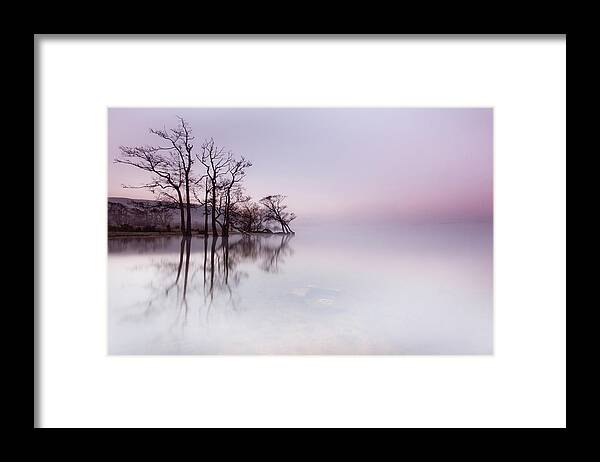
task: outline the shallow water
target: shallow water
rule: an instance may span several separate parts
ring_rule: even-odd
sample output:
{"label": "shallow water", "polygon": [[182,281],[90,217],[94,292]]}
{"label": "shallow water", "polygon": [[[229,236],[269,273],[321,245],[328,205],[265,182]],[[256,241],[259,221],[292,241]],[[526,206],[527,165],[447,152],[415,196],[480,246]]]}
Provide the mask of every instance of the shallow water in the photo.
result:
{"label": "shallow water", "polygon": [[109,239],[108,274],[109,285],[108,342],[109,354],[492,354],[492,225],[487,223],[433,225],[317,227],[298,228],[295,235],[231,236],[227,239],[196,236],[188,240],[177,237],[127,238]]}

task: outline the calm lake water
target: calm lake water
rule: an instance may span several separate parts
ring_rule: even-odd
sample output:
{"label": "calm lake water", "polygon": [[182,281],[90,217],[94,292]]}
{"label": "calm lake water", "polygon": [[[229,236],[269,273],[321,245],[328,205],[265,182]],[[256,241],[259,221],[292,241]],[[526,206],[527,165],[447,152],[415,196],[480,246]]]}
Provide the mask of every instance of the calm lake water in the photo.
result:
{"label": "calm lake water", "polygon": [[465,224],[417,225],[367,227],[362,226],[298,228],[295,235],[231,236],[227,239],[195,236],[186,241],[179,237],[125,238],[108,239],[108,274],[109,287],[108,340],[109,354],[491,354],[493,322],[492,285],[492,224],[470,223]]}

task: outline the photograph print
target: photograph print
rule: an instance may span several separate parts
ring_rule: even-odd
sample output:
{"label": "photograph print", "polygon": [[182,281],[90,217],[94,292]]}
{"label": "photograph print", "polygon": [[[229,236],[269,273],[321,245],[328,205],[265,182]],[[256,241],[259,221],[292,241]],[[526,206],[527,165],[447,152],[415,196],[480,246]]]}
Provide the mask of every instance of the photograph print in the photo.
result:
{"label": "photograph print", "polygon": [[107,198],[108,270],[108,354],[115,355],[493,355],[493,109],[487,108],[108,108]]}

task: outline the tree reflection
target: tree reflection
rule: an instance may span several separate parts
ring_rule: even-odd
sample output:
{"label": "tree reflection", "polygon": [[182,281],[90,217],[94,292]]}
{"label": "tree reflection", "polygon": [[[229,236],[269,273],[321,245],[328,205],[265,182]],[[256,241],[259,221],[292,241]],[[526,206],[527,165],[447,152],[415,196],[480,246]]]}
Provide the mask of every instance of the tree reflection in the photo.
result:
{"label": "tree reflection", "polygon": [[[187,295],[188,278],[189,272],[189,268],[191,248],[191,236],[183,236],[182,239],[182,251],[185,247],[185,255],[186,253],[185,261],[184,278],[183,289],[182,306],[185,310],[185,317],[187,317],[187,310],[188,308],[186,295]],[[182,256],[180,253],[180,262]]]}
{"label": "tree reflection", "polygon": [[[155,271],[148,285],[151,295],[147,300],[144,316],[170,309],[174,306],[178,308],[177,318],[186,322],[190,308],[205,311],[204,319],[208,320],[213,305],[217,302],[230,307],[234,312],[238,310],[240,295],[237,289],[241,282],[248,277],[251,269],[248,264],[265,272],[276,273],[283,269],[286,259],[294,253],[290,245],[294,234],[269,234],[265,235],[242,235],[190,237],[162,237],[160,242],[153,242],[154,238],[127,238],[109,243],[109,253],[156,254],[156,258],[151,259],[150,267]],[[172,259],[173,253],[178,253],[178,259]]]}

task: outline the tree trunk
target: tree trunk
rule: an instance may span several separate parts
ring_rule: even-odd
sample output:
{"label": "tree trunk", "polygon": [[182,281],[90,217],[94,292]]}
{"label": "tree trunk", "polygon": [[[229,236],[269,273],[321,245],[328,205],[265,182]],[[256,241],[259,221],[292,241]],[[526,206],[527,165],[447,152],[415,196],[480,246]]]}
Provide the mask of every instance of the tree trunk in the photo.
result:
{"label": "tree trunk", "polygon": [[187,216],[186,231],[186,235],[191,235],[191,210],[190,197],[189,184],[186,178],[186,206]]}
{"label": "tree trunk", "polygon": [[228,236],[229,232],[229,217],[230,197],[230,192],[228,189],[226,197],[225,213],[224,220],[224,227],[223,234],[224,236]]}
{"label": "tree trunk", "polygon": [[205,217],[204,224],[204,232],[206,236],[208,232],[208,207],[207,209],[208,203],[208,179],[207,177],[205,184],[205,188],[204,213]]}
{"label": "tree trunk", "polygon": [[212,232],[213,236],[217,236],[218,235],[216,223],[216,185],[214,181],[213,180],[212,187],[211,201],[212,203],[211,217],[212,225]]}
{"label": "tree trunk", "polygon": [[182,235],[185,235],[185,214],[183,201],[181,193],[179,189],[177,191],[179,204],[180,212],[180,228]]}

